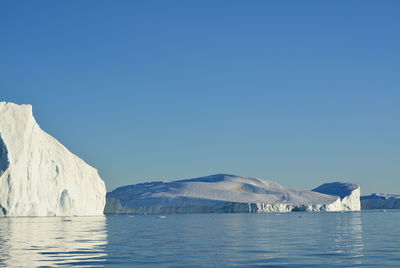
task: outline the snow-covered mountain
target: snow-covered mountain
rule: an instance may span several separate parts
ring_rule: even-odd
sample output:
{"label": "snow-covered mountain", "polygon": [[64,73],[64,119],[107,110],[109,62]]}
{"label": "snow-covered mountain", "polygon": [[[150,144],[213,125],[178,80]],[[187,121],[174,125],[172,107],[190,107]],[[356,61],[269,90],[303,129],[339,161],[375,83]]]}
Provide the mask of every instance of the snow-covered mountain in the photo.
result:
{"label": "snow-covered mountain", "polygon": [[[152,182],[120,187],[111,192],[107,193],[107,199],[105,213],[129,213],[146,214],[204,212],[277,212],[300,211],[360,211],[359,187],[353,184],[336,183],[323,185],[313,191],[303,191],[286,188],[274,182],[247,177],[223,174],[209,176],[185,180],[166,182]],[[317,191],[329,192],[329,195]]]}
{"label": "snow-covered mountain", "polygon": [[361,196],[361,206],[363,210],[374,209],[400,209],[400,195],[392,194],[379,193],[375,193],[368,196]]}
{"label": "snow-covered mountain", "polygon": [[82,160],[70,152],[60,143],[41,129],[33,117],[31,105],[17,105],[12,103],[0,102],[0,216],[30,216],[95,215],[103,214],[106,192],[104,183],[98,174],[97,170],[87,164]]}

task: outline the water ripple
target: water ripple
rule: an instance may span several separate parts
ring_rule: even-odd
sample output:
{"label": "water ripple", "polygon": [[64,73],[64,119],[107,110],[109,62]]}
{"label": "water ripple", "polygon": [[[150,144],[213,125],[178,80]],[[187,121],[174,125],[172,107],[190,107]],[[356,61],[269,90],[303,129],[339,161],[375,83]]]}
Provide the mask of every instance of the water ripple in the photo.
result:
{"label": "water ripple", "polygon": [[400,238],[398,223],[400,219],[400,211],[390,211],[382,215],[376,212],[350,213],[300,213],[266,214],[189,214],[169,215],[164,218],[152,215],[130,217],[125,215],[104,217],[36,218],[0,218],[0,267],[47,267],[68,266],[91,267],[259,267],[355,267],[370,266],[400,267],[400,246],[398,242]]}

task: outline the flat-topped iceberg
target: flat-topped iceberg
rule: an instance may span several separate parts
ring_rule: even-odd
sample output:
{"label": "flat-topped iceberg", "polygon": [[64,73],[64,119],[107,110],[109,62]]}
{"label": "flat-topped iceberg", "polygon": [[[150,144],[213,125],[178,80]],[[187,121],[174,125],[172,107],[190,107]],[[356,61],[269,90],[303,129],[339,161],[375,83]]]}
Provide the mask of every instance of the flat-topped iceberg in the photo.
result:
{"label": "flat-topped iceberg", "polygon": [[361,196],[361,207],[363,210],[376,209],[400,209],[400,195],[383,193],[376,193],[366,196]]}
{"label": "flat-topped iceberg", "polygon": [[[273,182],[254,178],[223,174],[209,176],[185,180],[166,182],[150,182],[120,187],[111,192],[107,193],[107,199],[105,213],[112,214],[145,214],[178,213],[233,212],[278,212],[301,211],[360,211],[360,204],[359,197],[360,191],[359,187],[353,184],[339,183],[322,185],[313,191],[304,191],[287,188]],[[321,193],[317,191],[326,191],[330,194]]]}
{"label": "flat-topped iceberg", "polygon": [[87,164],[82,160],[70,152],[60,143],[41,129],[33,117],[31,105],[17,105],[12,103],[0,102],[0,216],[54,216],[77,215],[102,215],[105,204],[105,196],[106,192],[104,183],[98,174],[97,170]]}

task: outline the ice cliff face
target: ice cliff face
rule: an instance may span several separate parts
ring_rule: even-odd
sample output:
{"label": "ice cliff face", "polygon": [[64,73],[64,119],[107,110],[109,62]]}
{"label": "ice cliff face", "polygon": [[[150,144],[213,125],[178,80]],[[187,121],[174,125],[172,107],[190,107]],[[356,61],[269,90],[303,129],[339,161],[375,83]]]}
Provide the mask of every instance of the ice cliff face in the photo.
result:
{"label": "ice cliff face", "polygon": [[361,207],[363,210],[374,209],[400,209],[400,195],[390,194],[379,193],[375,193],[368,196],[362,196],[361,199]]}
{"label": "ice cliff face", "polygon": [[[342,211],[359,210],[359,202],[349,203],[346,195],[342,199],[338,193],[331,195],[310,191],[302,191],[286,188],[273,182],[253,178],[222,174],[192,179],[168,182],[151,182],[121,187],[107,194],[105,213],[116,214],[134,213],[141,214],[208,212],[278,212],[301,211]],[[349,193],[355,197],[358,189]],[[349,199],[353,200],[353,196]]]}
{"label": "ice cliff face", "polygon": [[28,105],[17,105],[12,103],[0,102],[0,216],[51,216],[74,215],[98,215],[103,214],[106,192],[104,183],[95,169],[70,152],[60,143],[42,130],[36,122],[32,114],[32,107]]}
{"label": "ice cliff face", "polygon": [[360,188],[358,185],[350,183],[332,182],[334,183],[326,183],[312,190],[312,191],[321,193],[334,196],[338,196],[340,198],[340,202],[337,203],[337,207],[333,210],[340,211],[357,211],[361,210],[360,197]]}

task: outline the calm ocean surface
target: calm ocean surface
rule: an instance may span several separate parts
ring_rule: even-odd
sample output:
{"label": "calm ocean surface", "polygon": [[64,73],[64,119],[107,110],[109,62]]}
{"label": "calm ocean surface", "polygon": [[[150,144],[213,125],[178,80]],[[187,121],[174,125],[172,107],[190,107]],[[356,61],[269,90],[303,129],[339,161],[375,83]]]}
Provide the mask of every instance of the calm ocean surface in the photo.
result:
{"label": "calm ocean surface", "polygon": [[400,267],[400,210],[388,210],[387,212],[379,211],[371,211],[359,213],[293,213],[271,214],[184,214],[160,216],[151,215],[135,216],[122,215],[98,217],[0,218],[0,266],[5,267],[65,266],[96,267],[108,266],[121,267],[297,267]]}

